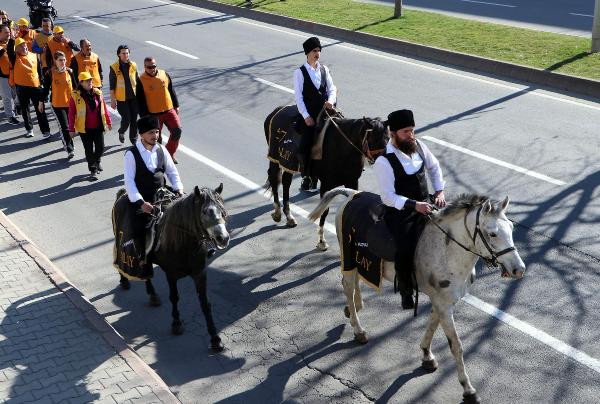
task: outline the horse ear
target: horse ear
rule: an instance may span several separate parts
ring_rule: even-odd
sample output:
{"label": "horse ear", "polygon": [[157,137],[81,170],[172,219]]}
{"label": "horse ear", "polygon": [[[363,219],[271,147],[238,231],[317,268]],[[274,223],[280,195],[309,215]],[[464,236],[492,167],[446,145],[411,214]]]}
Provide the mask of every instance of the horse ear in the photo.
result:
{"label": "horse ear", "polygon": [[219,183],[221,184],[215,189],[215,191],[217,194],[221,194],[223,190],[223,183]]}
{"label": "horse ear", "polygon": [[509,198],[509,196],[506,196],[504,200],[502,201],[501,206],[501,211],[506,212],[507,209],[510,201]]}
{"label": "horse ear", "polygon": [[195,186],[194,191],[195,196],[199,197],[200,195],[200,191],[198,187],[199,186]]}
{"label": "horse ear", "polygon": [[482,208],[482,212],[483,214],[487,214],[491,212],[492,208],[492,204],[491,204],[490,200],[487,200],[483,203]]}

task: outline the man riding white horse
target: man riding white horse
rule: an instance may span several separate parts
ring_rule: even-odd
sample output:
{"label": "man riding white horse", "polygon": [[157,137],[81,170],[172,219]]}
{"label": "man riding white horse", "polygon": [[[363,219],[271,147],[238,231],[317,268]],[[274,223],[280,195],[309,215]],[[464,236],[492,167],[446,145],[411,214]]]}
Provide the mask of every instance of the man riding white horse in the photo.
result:
{"label": "man riding white horse", "polygon": [[395,269],[401,295],[403,309],[414,309],[412,275],[414,271],[414,254],[421,225],[420,216],[430,214],[433,208],[429,201],[429,194],[425,171],[427,172],[434,188],[434,204],[440,207],[445,206],[444,185],[442,171],[438,161],[424,144],[415,139],[414,131],[415,125],[413,113],[409,110],[398,110],[389,114],[387,123],[389,128],[390,140],[387,145],[385,154],[377,158],[374,167],[382,201],[386,206],[385,221],[394,238],[396,246]]}
{"label": "man riding white horse", "polygon": [[304,42],[303,46],[307,59],[305,63],[294,71],[294,91],[297,108],[303,119],[299,123],[299,130],[302,134],[299,155],[300,166],[303,178],[301,188],[305,190],[317,188],[317,179],[315,174],[310,171],[310,153],[314,138],[316,121],[319,114],[323,108],[333,109],[337,98],[337,91],[328,68],[319,62],[322,47],[318,37],[311,37]]}

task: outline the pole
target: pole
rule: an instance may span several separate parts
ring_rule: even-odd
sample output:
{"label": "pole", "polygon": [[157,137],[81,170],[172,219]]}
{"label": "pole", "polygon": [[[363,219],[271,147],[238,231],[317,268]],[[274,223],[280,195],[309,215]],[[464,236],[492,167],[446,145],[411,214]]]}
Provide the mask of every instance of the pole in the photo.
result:
{"label": "pole", "polygon": [[[398,18],[402,17],[402,0],[395,0],[394,14],[394,18]],[[597,3],[600,2],[600,0],[597,0]]]}
{"label": "pole", "polygon": [[600,52],[600,0],[595,0],[595,9],[593,22],[592,35],[592,44],[591,53]]}

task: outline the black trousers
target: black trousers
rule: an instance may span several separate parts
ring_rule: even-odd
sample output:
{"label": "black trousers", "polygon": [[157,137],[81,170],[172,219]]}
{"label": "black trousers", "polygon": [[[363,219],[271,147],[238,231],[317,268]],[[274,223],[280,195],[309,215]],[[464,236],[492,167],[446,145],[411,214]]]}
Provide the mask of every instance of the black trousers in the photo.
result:
{"label": "black trousers", "polygon": [[38,107],[39,102],[44,100],[42,88],[29,87],[16,85],[17,97],[20,104],[22,116],[26,130],[29,131],[33,129],[29,108],[30,103],[32,103],[35,111],[39,127],[42,133],[49,133],[50,129],[47,117],[45,111],[39,112]]}
{"label": "black trousers", "polygon": [[86,159],[88,166],[90,172],[95,172],[97,168],[97,164],[100,163],[101,158],[104,150],[104,136],[103,129],[86,129],[86,133],[81,133],[81,139],[84,147]]}
{"label": "black trousers", "polygon": [[305,163],[304,172],[300,175],[305,176],[316,177],[316,174],[313,169],[310,156],[312,147],[316,134],[316,126],[311,127],[307,126],[303,119],[300,119],[296,126],[296,130],[301,134],[301,138],[299,148],[299,152],[304,160]]}
{"label": "black trousers", "polygon": [[129,127],[129,138],[131,143],[135,144],[137,137],[137,124],[138,112],[137,101],[134,97],[134,99],[129,99],[125,101],[117,101],[117,109],[121,117],[120,127],[118,131],[119,134],[124,134]]}
{"label": "black trousers", "polygon": [[53,107],[56,116],[60,126],[61,131],[63,138],[63,143],[68,153],[73,152],[74,150],[74,146],[73,141],[69,134],[68,125],[68,113],[69,107]]}

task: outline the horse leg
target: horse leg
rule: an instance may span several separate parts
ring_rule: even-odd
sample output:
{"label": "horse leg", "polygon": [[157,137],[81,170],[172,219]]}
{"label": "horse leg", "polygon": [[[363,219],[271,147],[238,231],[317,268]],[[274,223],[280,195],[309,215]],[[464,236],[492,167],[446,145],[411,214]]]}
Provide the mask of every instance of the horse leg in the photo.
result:
{"label": "horse leg", "polygon": [[439,311],[439,320],[441,325],[448,340],[449,346],[456,362],[458,377],[459,381],[463,388],[463,399],[466,404],[474,403],[478,403],[479,399],[474,388],[471,383],[464,366],[463,349],[462,344],[456,330],[453,315],[453,307],[449,307],[444,311]]}
{"label": "horse leg", "polygon": [[[318,242],[316,248],[321,251],[326,251],[329,247],[329,246],[324,237],[324,226],[326,218],[329,212],[329,208],[327,208],[322,214],[319,221],[319,225],[317,233],[318,235]],[[325,193],[330,190],[328,186],[325,185],[322,180],[320,191],[320,197],[322,198]]]}
{"label": "horse leg", "polygon": [[355,291],[358,286],[359,279],[356,270],[352,271],[343,272],[342,284],[347,301],[347,305],[344,310],[345,316],[349,318],[354,331],[354,336],[356,341],[362,344],[368,343],[366,332],[361,325],[357,313],[355,302]]}
{"label": "horse leg", "polygon": [[278,190],[279,186],[279,167],[275,162],[270,162],[268,172],[268,179],[273,196],[274,202],[274,211],[271,215],[275,222],[280,222],[281,218],[281,208],[279,200]]}
{"label": "horse leg", "polygon": [[431,344],[433,336],[439,324],[439,316],[435,307],[433,307],[429,318],[427,328],[425,333],[421,341],[420,346],[423,353],[422,362],[422,368],[427,371],[431,372],[435,371],[438,367],[438,363],[431,351]]}
{"label": "horse leg", "polygon": [[172,320],[171,332],[175,335],[181,335],[184,329],[182,323],[180,319],[180,314],[178,308],[178,304],[179,296],[177,286],[177,279],[173,277],[167,276],[168,283],[169,287],[169,298],[171,302],[172,306],[172,314],[173,322]]}
{"label": "horse leg", "polygon": [[289,204],[289,193],[292,181],[292,174],[288,172],[283,172],[282,177],[283,199],[283,211],[286,217],[286,225],[292,228],[297,226],[297,222],[295,218],[291,212]]}
{"label": "horse leg", "polygon": [[121,273],[119,282],[122,289],[125,290],[129,290],[131,287],[130,281],[124,276]]}
{"label": "horse leg", "polygon": [[211,349],[216,352],[220,352],[224,350],[224,347],[218,334],[213,320],[211,306],[208,300],[207,293],[207,281],[206,272],[203,270],[194,280],[203,313],[206,321],[208,333],[211,337]]}
{"label": "horse leg", "polygon": [[145,281],[146,291],[150,298],[150,305],[154,307],[157,307],[161,305],[161,301],[155,290],[150,278]]}
{"label": "horse leg", "polygon": [[364,303],[362,297],[360,286],[360,282],[356,281],[355,283],[355,287],[354,298],[356,310],[358,312],[364,308]]}

